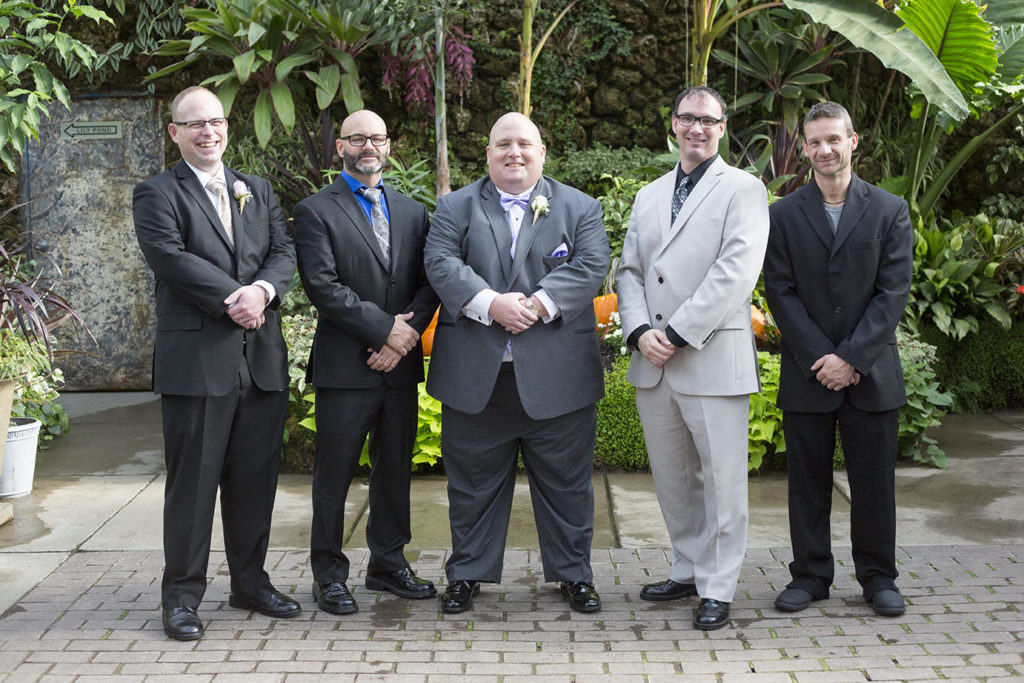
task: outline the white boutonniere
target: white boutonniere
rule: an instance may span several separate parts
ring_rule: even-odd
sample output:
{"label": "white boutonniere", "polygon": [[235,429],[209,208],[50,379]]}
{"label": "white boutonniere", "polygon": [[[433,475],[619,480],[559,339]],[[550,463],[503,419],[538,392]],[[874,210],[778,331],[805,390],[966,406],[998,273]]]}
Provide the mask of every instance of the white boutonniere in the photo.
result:
{"label": "white boutonniere", "polygon": [[540,216],[548,214],[550,210],[550,208],[547,197],[543,195],[536,195],[531,202],[531,207],[534,213],[533,220],[535,224]]}
{"label": "white boutonniere", "polygon": [[253,197],[250,189],[243,181],[237,180],[233,183],[233,194],[239,204],[239,212],[240,216],[244,212],[244,208],[247,202]]}

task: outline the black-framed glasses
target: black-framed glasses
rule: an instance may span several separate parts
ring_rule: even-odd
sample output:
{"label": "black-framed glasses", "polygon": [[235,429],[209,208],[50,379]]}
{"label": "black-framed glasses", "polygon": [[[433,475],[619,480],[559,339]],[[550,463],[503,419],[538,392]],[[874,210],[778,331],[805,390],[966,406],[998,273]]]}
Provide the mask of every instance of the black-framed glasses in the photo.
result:
{"label": "black-framed glasses", "polygon": [[355,147],[363,147],[367,141],[371,142],[375,147],[380,147],[386,144],[389,140],[389,136],[381,134],[367,136],[363,134],[352,134],[347,136],[343,136],[339,139],[345,140]]}
{"label": "black-framed glasses", "polygon": [[710,128],[726,120],[725,118],[716,118],[708,116],[698,117],[688,114],[674,114],[675,118],[685,127],[692,127],[698,120],[703,128]]}
{"label": "black-framed glasses", "polygon": [[192,131],[200,131],[208,124],[215,129],[221,129],[227,126],[228,120],[224,116],[206,120],[172,121],[175,125],[188,127],[187,128]]}

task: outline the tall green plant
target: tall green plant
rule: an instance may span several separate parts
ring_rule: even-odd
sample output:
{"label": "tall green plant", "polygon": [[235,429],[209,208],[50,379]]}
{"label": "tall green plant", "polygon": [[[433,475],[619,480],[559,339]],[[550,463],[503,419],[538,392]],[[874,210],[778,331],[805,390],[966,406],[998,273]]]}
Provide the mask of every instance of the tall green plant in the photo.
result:
{"label": "tall green plant", "polygon": [[518,111],[526,116],[530,115],[532,108],[530,101],[533,69],[540,54],[552,33],[565,16],[579,0],[572,0],[562,11],[557,14],[535,45],[533,41],[533,26],[534,16],[541,0],[523,0],[523,28],[519,40],[520,55],[519,72],[519,78],[517,92],[519,104]]}

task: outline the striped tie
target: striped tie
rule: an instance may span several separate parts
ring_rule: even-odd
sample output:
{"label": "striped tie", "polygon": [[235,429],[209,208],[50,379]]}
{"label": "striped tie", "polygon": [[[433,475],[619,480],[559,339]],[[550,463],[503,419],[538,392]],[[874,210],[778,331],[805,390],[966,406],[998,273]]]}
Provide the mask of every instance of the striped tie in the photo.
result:
{"label": "striped tie", "polygon": [[225,183],[220,177],[212,177],[205,187],[217,196],[216,209],[223,227],[227,235],[229,243],[234,247],[234,242],[232,218]]}
{"label": "striped tie", "polygon": [[383,255],[385,263],[390,265],[390,231],[388,221],[384,213],[380,197],[382,191],[381,189],[361,187],[358,191],[371,202],[371,219],[373,230]]}

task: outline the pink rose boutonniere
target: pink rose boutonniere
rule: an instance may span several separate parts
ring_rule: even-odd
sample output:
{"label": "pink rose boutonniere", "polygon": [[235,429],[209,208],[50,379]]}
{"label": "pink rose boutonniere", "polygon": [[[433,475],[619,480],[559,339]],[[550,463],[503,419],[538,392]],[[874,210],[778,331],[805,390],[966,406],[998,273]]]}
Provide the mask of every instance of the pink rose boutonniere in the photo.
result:
{"label": "pink rose boutonniere", "polygon": [[242,181],[238,180],[233,183],[233,194],[239,204],[239,212],[240,216],[244,212],[244,208],[247,202],[253,197],[250,188]]}

